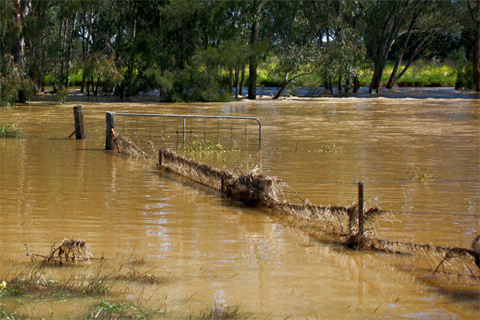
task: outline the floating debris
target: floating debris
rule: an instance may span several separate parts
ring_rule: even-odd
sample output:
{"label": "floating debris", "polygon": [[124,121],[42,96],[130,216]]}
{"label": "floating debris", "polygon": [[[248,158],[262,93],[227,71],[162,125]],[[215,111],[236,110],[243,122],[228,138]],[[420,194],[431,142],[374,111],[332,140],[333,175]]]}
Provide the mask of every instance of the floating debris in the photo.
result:
{"label": "floating debris", "polygon": [[25,245],[27,252],[27,256],[31,256],[32,262],[36,262],[36,258],[39,257],[44,259],[42,263],[45,264],[52,264],[65,265],[69,263],[73,263],[77,264],[78,261],[87,262],[93,257],[89,250],[88,246],[84,240],[70,239],[65,238],[57,248],[55,242],[53,242],[51,248],[50,253],[48,256],[35,253],[31,253],[27,244]]}

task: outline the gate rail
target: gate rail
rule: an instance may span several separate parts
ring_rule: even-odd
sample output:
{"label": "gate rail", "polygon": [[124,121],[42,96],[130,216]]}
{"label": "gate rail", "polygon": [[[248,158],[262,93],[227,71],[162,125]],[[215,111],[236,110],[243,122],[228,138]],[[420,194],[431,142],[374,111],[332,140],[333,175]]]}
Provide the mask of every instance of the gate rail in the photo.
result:
{"label": "gate rail", "polygon": [[183,118],[183,144],[185,148],[186,125],[186,118],[204,118],[227,119],[250,120],[258,121],[259,126],[259,150],[261,150],[262,132],[262,126],[261,122],[258,118],[252,117],[225,116],[217,116],[195,115],[182,115],[160,114],[150,114],[128,113],[119,113],[109,112],[112,114],[122,116],[128,116],[151,117],[168,117]]}

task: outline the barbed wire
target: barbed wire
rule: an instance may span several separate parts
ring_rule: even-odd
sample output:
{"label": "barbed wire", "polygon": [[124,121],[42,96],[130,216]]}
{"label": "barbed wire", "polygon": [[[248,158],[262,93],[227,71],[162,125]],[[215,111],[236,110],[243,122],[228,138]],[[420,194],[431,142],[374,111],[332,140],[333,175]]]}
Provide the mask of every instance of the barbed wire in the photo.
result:
{"label": "barbed wire", "polygon": [[446,184],[451,183],[479,183],[480,180],[476,179],[468,180],[444,180],[422,181],[402,180],[372,181],[335,181],[327,180],[323,181],[313,180],[286,180],[280,179],[279,181],[283,182],[292,183],[301,183],[324,184],[358,184],[359,182],[363,182],[364,185],[387,184],[414,184],[437,183]]}
{"label": "barbed wire", "polygon": [[470,217],[480,217],[480,214],[459,214],[455,213],[437,212],[431,212],[411,211],[407,211],[409,210],[404,211],[392,210],[385,210],[392,213],[403,214],[416,214],[435,215],[455,216]]}

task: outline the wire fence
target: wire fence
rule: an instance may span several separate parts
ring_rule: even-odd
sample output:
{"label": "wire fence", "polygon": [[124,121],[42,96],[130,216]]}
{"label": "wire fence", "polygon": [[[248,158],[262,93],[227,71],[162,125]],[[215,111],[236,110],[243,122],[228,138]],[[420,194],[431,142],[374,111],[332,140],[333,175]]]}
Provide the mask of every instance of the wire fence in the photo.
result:
{"label": "wire fence", "polygon": [[217,144],[221,144],[230,149],[241,148],[247,149],[249,145],[252,145],[253,139],[257,139],[257,144],[259,151],[262,147],[262,125],[259,119],[253,117],[231,116],[189,115],[149,114],[118,113],[115,115],[122,118],[115,122],[117,131],[123,134],[127,131],[139,136],[144,137],[163,148],[184,149],[190,144],[195,141],[203,141],[205,145]]}
{"label": "wire fence", "polygon": [[[425,174],[421,176],[410,172],[406,179],[397,180],[353,181],[276,179],[256,170],[238,175],[233,171],[218,169],[210,165],[199,162],[168,150],[160,150],[163,144],[157,145],[147,138],[154,138],[155,134],[150,133],[151,125],[145,126],[141,130],[138,123],[131,123],[127,125],[122,125],[121,130],[132,133],[136,141],[147,145],[151,152],[149,156],[132,142],[124,138],[120,139],[123,149],[132,148],[132,153],[158,164],[160,168],[167,169],[187,178],[220,191],[235,199],[269,208],[282,214],[293,216],[323,229],[325,233],[346,245],[361,249],[406,254],[416,257],[423,257],[429,265],[428,269],[434,274],[441,273],[447,277],[454,273],[460,278],[478,283],[479,278],[473,271],[476,267],[480,268],[480,235],[475,238],[471,248],[448,246],[433,246],[429,244],[419,244],[409,240],[397,241],[387,235],[379,236],[376,231],[378,223],[374,217],[379,216],[389,219],[389,214],[397,215],[404,214],[437,215],[476,218],[480,215],[475,213],[468,213],[413,211],[408,208],[401,210],[381,210],[375,206],[363,212],[363,186],[374,185],[441,184],[461,184],[478,183],[479,179],[435,179]],[[309,185],[358,185],[358,203],[351,206],[332,206],[314,205],[307,200],[304,200],[299,192],[289,185],[295,183]],[[170,131],[183,140],[188,134],[185,117],[181,129]],[[231,123],[230,134],[226,139],[232,139],[234,127]],[[370,223],[363,232],[363,218]],[[190,139],[198,138],[192,129]],[[163,154],[168,163],[161,163]],[[207,134],[207,127],[203,126],[205,137]],[[221,129],[217,126],[217,139]],[[172,123],[180,125],[179,120]],[[166,135],[164,129],[162,137]]]}

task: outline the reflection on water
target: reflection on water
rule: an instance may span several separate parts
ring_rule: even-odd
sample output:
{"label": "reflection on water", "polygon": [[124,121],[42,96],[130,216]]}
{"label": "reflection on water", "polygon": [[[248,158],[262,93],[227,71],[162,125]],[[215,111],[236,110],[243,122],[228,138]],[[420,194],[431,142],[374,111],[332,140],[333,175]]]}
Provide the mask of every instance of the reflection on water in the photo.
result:
{"label": "reflection on water", "polygon": [[[272,215],[222,198],[218,193],[103,150],[106,111],[126,112],[255,116],[263,122],[263,151],[256,151],[254,128],[247,128],[252,135],[244,146],[245,124],[216,123],[204,130],[202,123],[187,123],[193,136],[220,139],[225,146],[242,151],[202,156],[203,160],[222,168],[261,166],[268,174],[290,181],[303,198],[317,204],[352,204],[356,196],[355,181],[365,181],[367,203],[397,212],[395,221],[383,222],[381,234],[388,238],[443,245],[468,245],[479,232],[480,138],[478,100],[470,96],[459,99],[452,93],[441,91],[437,100],[435,91],[428,99],[397,99],[398,91],[393,97],[361,98],[332,98],[246,101],[221,104],[160,104],[148,99],[120,103],[114,98],[75,98],[69,106],[56,106],[43,96],[31,105],[8,108],[2,116],[19,122],[26,136],[25,140],[0,140],[0,279],[11,270],[28,264],[24,247],[26,242],[32,251],[47,254],[53,241],[61,242],[64,237],[86,239],[95,257],[118,258],[107,262],[108,268],[116,269],[119,257],[132,255],[147,259],[141,270],[169,278],[162,284],[144,286],[119,282],[116,291],[119,299],[136,301],[142,291],[152,304],[167,305],[173,319],[195,314],[214,302],[241,305],[240,312],[255,319],[283,319],[288,318],[361,319],[397,317],[432,319],[478,319],[478,295],[458,297],[446,290],[441,291],[422,274],[404,267],[415,263],[411,258],[352,251],[320,242],[286,218]],[[70,299],[64,304],[55,298],[36,306],[36,312],[48,317],[51,308],[59,319],[70,313],[82,315],[90,300]],[[84,105],[87,141],[67,140],[74,127],[72,105]],[[162,124],[143,119],[138,126],[158,132],[171,131],[171,136],[160,141],[176,147],[176,128],[160,129]],[[413,165],[436,181],[407,184],[406,173]],[[84,272],[78,267],[51,271],[54,277],[69,277],[72,272]],[[0,302],[9,306],[18,305],[15,299],[0,297]],[[20,313],[31,313],[27,302],[16,307]],[[90,268],[94,270],[99,265],[95,260]]]}

